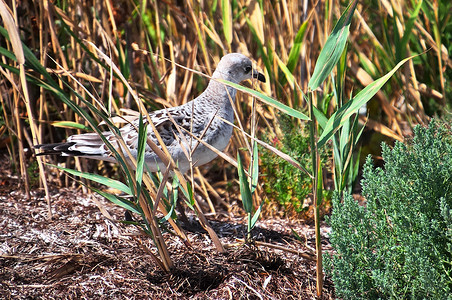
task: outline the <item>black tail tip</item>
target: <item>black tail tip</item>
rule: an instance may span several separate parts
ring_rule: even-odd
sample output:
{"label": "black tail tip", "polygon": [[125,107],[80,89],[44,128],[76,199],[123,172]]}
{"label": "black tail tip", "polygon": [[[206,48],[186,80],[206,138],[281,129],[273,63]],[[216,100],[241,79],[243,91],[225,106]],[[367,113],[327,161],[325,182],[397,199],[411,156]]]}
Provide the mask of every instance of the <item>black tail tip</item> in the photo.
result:
{"label": "black tail tip", "polygon": [[41,144],[35,145],[32,148],[42,151],[39,153],[36,154],[38,155],[62,154],[64,152],[72,152],[68,149],[76,143],[72,142],[67,142],[65,143]]}

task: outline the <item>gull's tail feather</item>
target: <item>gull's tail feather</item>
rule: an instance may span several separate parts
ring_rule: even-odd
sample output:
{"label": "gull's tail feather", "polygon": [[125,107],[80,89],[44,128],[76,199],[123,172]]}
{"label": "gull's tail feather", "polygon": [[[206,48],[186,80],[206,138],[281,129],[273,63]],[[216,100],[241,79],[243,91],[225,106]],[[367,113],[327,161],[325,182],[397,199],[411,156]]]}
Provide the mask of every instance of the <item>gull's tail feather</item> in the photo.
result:
{"label": "gull's tail feather", "polygon": [[100,157],[105,154],[104,145],[102,140],[97,133],[85,133],[87,134],[74,135],[68,138],[68,141],[63,143],[47,144],[43,144],[35,145],[34,148],[42,151],[36,155],[48,155],[55,154],[65,156],[86,156],[93,157],[91,156]]}
{"label": "gull's tail feather", "polygon": [[[68,156],[70,152],[73,152],[68,149],[76,143],[70,142],[68,142],[64,143],[44,144],[42,144],[34,145],[34,148],[42,151],[36,155],[48,155],[55,154],[60,155],[64,153],[69,153],[67,154]],[[79,152],[76,154],[71,154],[71,156],[76,156],[83,155],[83,154]]]}

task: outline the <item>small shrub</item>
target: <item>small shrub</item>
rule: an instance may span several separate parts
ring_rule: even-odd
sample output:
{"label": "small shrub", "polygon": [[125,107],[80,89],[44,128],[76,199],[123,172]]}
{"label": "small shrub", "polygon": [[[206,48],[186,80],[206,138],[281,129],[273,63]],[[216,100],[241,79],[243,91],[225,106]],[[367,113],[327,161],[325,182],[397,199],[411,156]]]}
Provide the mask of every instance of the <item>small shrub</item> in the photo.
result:
{"label": "small shrub", "polygon": [[327,270],[334,282],[337,295],[346,299],[406,298],[419,299],[451,299],[452,279],[452,146],[450,134],[444,127],[439,127],[437,122],[432,122],[428,128],[418,126],[414,128],[415,136],[409,146],[397,142],[392,150],[387,145],[383,145],[383,157],[386,167],[374,169],[370,157],[366,161],[363,174],[363,194],[367,200],[367,206],[359,206],[351,196],[345,196],[342,202],[336,194],[333,200],[333,211],[329,221],[332,228],[330,240],[335,252],[325,256]]}
{"label": "small shrub", "polygon": [[[277,203],[285,208],[286,212],[294,212],[299,213],[307,209],[305,201],[312,192],[312,185],[311,178],[303,172],[293,166],[283,159],[275,155],[269,151],[261,151],[260,156],[261,162],[260,166],[265,192],[269,200]],[[306,127],[301,128],[289,116],[281,115],[279,119],[279,125],[283,136],[280,140],[276,138],[270,141],[265,140],[276,148],[289,155],[301,164],[308,170],[312,169],[310,148],[309,143],[309,133]],[[322,155],[322,165],[326,164],[328,157],[326,151]],[[328,191],[324,191],[324,197],[331,199],[331,195]]]}

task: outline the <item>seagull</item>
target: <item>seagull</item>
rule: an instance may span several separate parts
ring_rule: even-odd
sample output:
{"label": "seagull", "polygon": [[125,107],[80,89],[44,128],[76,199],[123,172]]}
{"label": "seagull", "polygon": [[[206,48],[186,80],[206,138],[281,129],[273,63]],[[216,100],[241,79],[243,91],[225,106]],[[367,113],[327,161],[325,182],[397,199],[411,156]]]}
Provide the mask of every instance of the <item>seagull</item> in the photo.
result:
{"label": "seagull", "polygon": [[[217,154],[204,144],[197,141],[199,139],[215,148],[221,152],[226,148],[232,135],[234,118],[234,111],[232,105],[235,101],[237,90],[216,80],[223,79],[237,84],[245,80],[254,78],[265,83],[265,76],[254,69],[251,60],[242,54],[238,53],[231,53],[222,57],[205,91],[196,98],[182,105],[149,112],[149,116],[172,158],[176,163],[181,173],[186,173],[190,168],[191,163],[194,167],[206,164],[216,158]],[[57,154],[63,156],[76,156],[111,162],[117,162],[114,156],[98,133],[85,133],[68,137],[67,142],[35,145],[34,148],[41,150],[40,155]],[[137,119],[123,126],[119,131],[131,155],[136,159],[138,151],[138,134],[139,120]],[[157,154],[146,144],[145,155],[145,162],[150,172],[163,171],[167,168]],[[115,147],[120,147],[116,137],[111,131],[106,131],[101,134]],[[150,127],[147,131],[148,138],[157,145],[160,145],[153,130]],[[129,161],[128,152],[122,149]],[[191,152],[191,160],[187,156],[187,152]],[[143,123],[147,124],[147,119],[144,118]]]}

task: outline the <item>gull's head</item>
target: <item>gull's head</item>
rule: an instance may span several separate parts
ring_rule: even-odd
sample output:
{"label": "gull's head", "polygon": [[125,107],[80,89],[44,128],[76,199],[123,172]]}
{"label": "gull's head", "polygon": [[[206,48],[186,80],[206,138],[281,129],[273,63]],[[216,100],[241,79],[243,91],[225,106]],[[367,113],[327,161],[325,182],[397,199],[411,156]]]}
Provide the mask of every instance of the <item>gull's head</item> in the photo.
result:
{"label": "gull's head", "polygon": [[215,78],[222,78],[229,81],[236,83],[240,83],[242,81],[253,78],[256,78],[264,83],[266,81],[265,76],[254,69],[251,60],[242,54],[238,53],[231,53],[222,57],[212,77]]}

